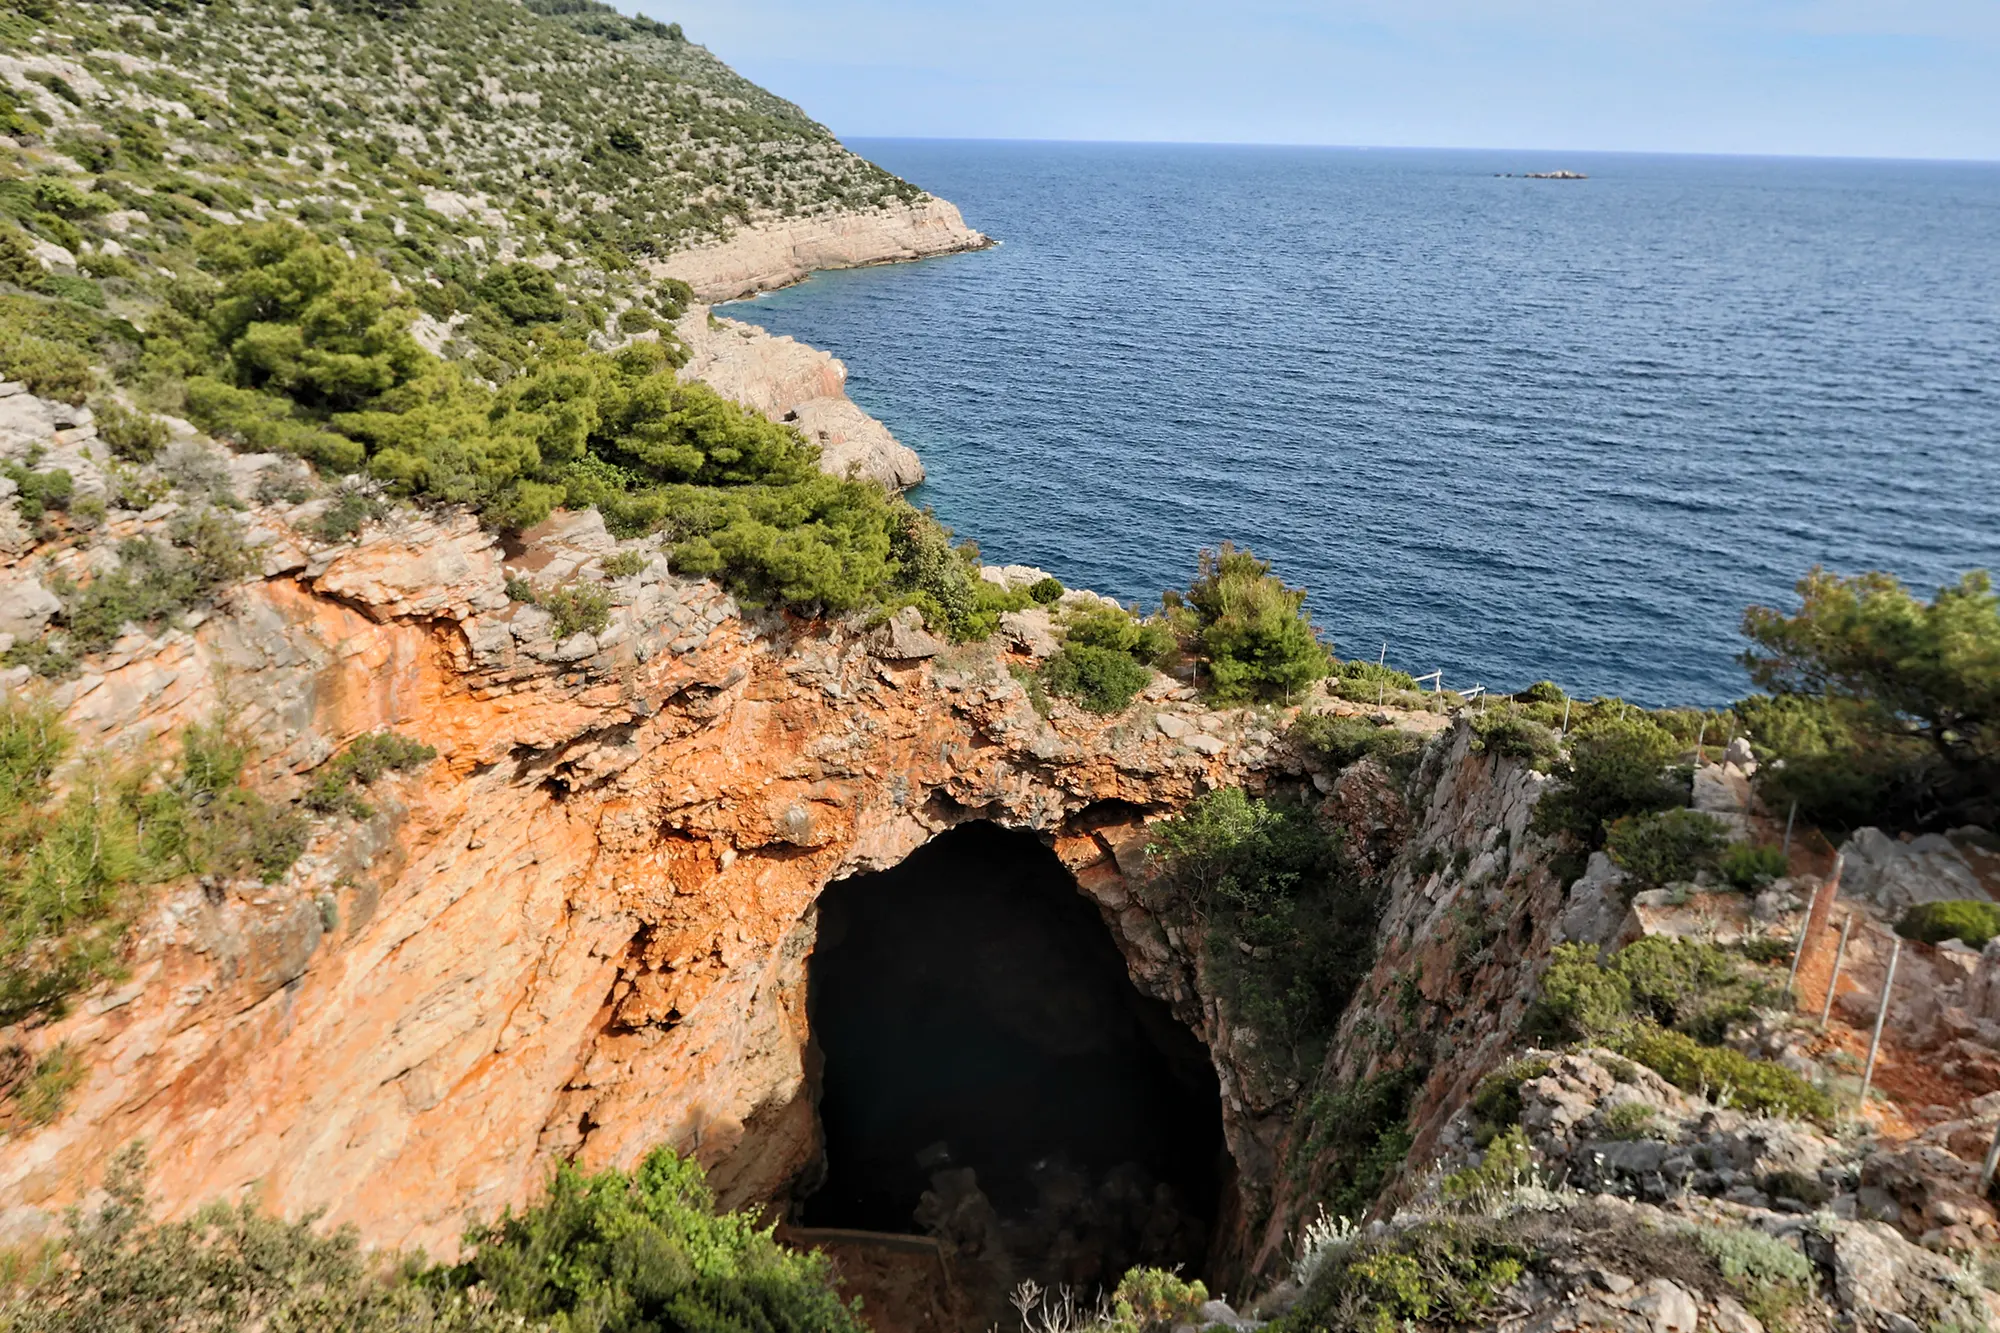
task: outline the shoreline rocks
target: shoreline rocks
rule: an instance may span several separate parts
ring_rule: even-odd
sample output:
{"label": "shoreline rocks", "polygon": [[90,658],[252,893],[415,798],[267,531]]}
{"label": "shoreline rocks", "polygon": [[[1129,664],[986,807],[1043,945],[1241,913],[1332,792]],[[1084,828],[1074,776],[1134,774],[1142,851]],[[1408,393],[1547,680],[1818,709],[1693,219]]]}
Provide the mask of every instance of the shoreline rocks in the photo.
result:
{"label": "shoreline rocks", "polygon": [[897,202],[875,210],[751,225],[726,239],[680,251],[652,265],[655,276],[676,278],[689,284],[698,300],[711,302],[734,299],[797,283],[814,271],[870,266],[983,249],[993,244],[990,238],[967,226],[955,204],[928,196],[914,203]]}

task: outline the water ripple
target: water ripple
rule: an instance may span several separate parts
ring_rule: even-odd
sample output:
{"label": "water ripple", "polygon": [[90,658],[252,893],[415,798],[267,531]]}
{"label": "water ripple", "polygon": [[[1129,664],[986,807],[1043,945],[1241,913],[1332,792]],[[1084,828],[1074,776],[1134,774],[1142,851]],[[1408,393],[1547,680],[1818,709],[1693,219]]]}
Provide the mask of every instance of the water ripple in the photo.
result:
{"label": "water ripple", "polygon": [[1548,675],[1575,691],[1617,691],[1648,702],[1721,701],[1743,692],[1736,627],[1745,604],[1781,600],[1806,567],[1888,568],[1926,589],[2000,558],[2000,167],[1977,165],[1563,155],[1593,178],[1581,184],[1500,179],[1492,173],[1546,167],[1545,155],[876,141],[860,150],[954,201],[1002,247],[918,265],[828,274],[731,312],[835,352],[851,367],[850,393],[922,454],[931,478],[916,496],[995,559],[1043,565],[1071,582],[1144,603],[1188,578],[1197,547],[1232,538],[1273,559],[1340,643],[1457,682],[1517,686]]}

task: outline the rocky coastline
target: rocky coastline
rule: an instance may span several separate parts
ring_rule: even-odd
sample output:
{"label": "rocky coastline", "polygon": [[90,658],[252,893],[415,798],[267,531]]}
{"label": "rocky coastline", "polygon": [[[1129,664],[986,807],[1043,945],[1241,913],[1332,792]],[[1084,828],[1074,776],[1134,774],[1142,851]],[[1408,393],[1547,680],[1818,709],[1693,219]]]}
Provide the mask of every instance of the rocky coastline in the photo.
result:
{"label": "rocky coastline", "polygon": [[995,243],[966,224],[955,204],[926,195],[915,202],[894,201],[876,209],[756,223],[736,230],[728,238],[678,251],[653,265],[656,275],[686,282],[699,300],[712,303],[736,299],[796,283],[815,271],[871,266],[980,250]]}

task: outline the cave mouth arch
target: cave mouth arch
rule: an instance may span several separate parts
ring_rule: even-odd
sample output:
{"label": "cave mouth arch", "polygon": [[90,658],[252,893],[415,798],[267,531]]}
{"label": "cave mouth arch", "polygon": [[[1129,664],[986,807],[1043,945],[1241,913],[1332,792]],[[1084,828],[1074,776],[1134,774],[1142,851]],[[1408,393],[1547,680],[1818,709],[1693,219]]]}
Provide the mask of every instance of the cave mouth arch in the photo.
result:
{"label": "cave mouth arch", "polygon": [[1206,1048],[1162,1003],[1138,992],[1104,921],[1056,855],[1033,834],[979,820],[944,832],[893,868],[835,882],[820,895],[817,945],[809,963],[808,1012],[813,1035],[825,1172],[797,1215],[805,1226],[936,1235],[958,1253],[1012,1280],[1025,1277],[1086,1292],[1113,1284],[1125,1269],[1141,1262],[1201,1274],[1232,1172],[1223,1134],[1218,1081]]}

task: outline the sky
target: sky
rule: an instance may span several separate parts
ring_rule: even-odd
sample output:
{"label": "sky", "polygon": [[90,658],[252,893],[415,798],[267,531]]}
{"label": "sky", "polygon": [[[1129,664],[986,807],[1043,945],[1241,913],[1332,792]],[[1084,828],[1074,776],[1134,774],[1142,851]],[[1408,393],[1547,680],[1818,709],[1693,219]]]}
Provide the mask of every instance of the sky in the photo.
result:
{"label": "sky", "polygon": [[798,103],[841,136],[1170,141],[2000,159],[2000,0],[1240,0],[1230,5],[1145,0],[640,0],[639,11],[683,28],[743,74]]}

